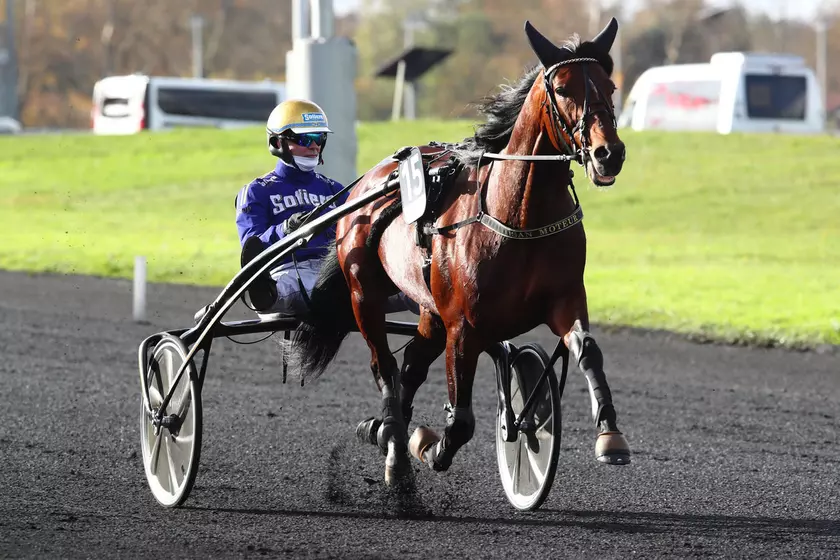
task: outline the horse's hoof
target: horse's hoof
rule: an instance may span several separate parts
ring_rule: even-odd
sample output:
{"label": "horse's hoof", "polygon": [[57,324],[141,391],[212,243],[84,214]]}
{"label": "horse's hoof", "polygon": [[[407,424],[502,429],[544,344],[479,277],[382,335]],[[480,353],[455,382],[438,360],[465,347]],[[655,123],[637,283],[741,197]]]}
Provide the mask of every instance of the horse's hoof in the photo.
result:
{"label": "horse's hoof", "polygon": [[631,463],[629,445],[621,432],[603,432],[598,435],[595,448],[596,459],[600,462],[613,465],[625,465]]}
{"label": "horse's hoof", "polygon": [[385,466],[385,484],[390,487],[398,486],[406,480],[411,472],[411,468],[405,444],[398,444],[391,440],[388,444],[388,449]]}
{"label": "horse's hoof", "polygon": [[378,445],[377,440],[377,434],[382,421],[379,419],[372,417],[359,423],[356,429],[356,435],[358,440],[363,443]]}
{"label": "horse's hoof", "polygon": [[420,426],[415,430],[410,439],[409,444],[409,449],[412,455],[417,458],[420,462],[425,462],[423,456],[424,452],[432,445],[438,442],[441,438],[433,431],[425,426]]}

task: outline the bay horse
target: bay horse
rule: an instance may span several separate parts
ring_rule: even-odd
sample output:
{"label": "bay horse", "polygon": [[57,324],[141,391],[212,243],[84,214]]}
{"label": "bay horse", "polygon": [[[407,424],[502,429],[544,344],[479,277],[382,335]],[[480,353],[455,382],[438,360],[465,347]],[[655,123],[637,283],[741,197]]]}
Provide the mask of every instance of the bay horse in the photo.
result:
{"label": "bay horse", "polygon": [[[478,358],[491,344],[516,337],[544,323],[563,341],[588,382],[596,431],[596,459],[607,464],[629,464],[631,451],[619,428],[604,370],[602,353],[591,334],[584,281],[586,242],[580,207],[571,180],[570,161],[576,161],[596,186],[612,186],[625,161],[625,147],[617,133],[613,102],[612,59],[609,53],[619,26],[614,18],[593,40],[582,42],[576,35],[558,47],[526,21],[525,33],[539,62],[514,85],[487,99],[481,110],[488,117],[472,137],[457,145],[430,144],[419,148],[427,160],[439,161],[442,156],[455,156],[462,164],[455,179],[442,191],[426,250],[416,241],[418,224],[405,223],[398,194],[388,195],[338,220],[335,245],[325,260],[311,298],[310,312],[294,333],[290,348],[305,377],[319,376],[334,358],[347,334],[357,326],[372,352],[370,366],[382,398],[382,416],[359,424],[358,435],[378,445],[386,457],[385,482],[392,485],[410,474],[409,451],[435,470],[446,471],[457,451],[473,437],[472,389]],[[423,426],[408,440],[414,395],[427,376],[429,365],[445,350],[449,413],[442,439]],[[402,369],[389,348],[386,330],[387,299],[400,290],[420,305],[417,331],[406,347]],[[392,177],[399,162],[389,157],[362,176],[349,195],[351,200]]]}

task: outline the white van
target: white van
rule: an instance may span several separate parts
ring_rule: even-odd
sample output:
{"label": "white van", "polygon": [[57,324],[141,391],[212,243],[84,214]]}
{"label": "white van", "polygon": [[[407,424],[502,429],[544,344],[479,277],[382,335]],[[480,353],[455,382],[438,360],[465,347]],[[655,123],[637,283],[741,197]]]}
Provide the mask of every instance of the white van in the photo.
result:
{"label": "white van", "polygon": [[650,68],[640,76],[628,95],[619,119],[619,126],[640,130],[716,131],[722,134],[734,132],[775,132],[801,134],[818,133],[824,130],[825,114],[818,81],[802,57],[786,54],[729,52],[714,54],[709,63],[671,65]]}
{"label": "white van", "polygon": [[254,82],[172,77],[152,77],[138,74],[134,75],[106,77],[94,85],[91,121],[94,134],[132,134],[145,130],[159,130],[177,127],[219,127],[223,128],[264,124],[272,109],[285,99],[285,84],[270,81]]}

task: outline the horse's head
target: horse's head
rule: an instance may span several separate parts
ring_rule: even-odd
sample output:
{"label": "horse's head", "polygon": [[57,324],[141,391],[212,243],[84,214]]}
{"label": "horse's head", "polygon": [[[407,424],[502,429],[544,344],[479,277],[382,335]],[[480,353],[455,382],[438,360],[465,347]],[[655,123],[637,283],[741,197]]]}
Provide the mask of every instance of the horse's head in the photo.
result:
{"label": "horse's head", "polygon": [[526,21],[525,28],[531,46],[544,68],[543,81],[546,99],[543,123],[554,146],[559,150],[574,153],[592,181],[599,186],[611,185],[621,170],[625,157],[625,146],[618,136],[612,96],[616,88],[611,78],[613,62],[609,54],[618,29],[618,22],[614,19],[590,42],[571,41],[559,48]]}

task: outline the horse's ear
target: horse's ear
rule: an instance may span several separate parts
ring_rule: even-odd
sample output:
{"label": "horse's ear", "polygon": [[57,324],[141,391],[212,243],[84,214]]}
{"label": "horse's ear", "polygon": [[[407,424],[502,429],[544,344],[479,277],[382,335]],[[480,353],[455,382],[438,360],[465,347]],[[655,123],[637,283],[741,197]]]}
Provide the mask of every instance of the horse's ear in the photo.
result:
{"label": "horse's ear", "polygon": [[537,56],[544,68],[548,68],[553,65],[566,59],[571,52],[566,49],[560,48],[555,45],[532,26],[530,21],[525,21],[525,31],[532,49]]}
{"label": "horse's ear", "polygon": [[606,26],[592,41],[594,43],[600,47],[604,52],[609,53],[616,37],[619,26],[617,20],[613,16]]}

